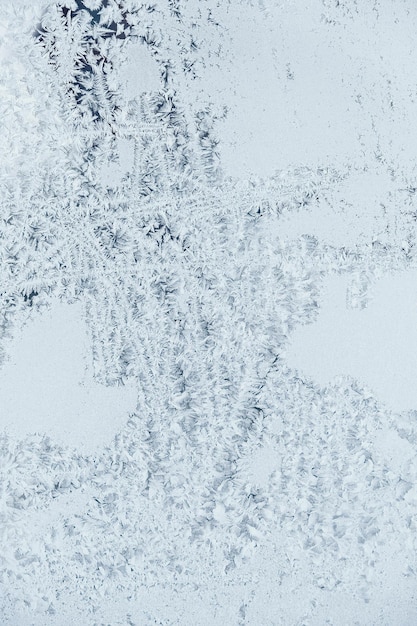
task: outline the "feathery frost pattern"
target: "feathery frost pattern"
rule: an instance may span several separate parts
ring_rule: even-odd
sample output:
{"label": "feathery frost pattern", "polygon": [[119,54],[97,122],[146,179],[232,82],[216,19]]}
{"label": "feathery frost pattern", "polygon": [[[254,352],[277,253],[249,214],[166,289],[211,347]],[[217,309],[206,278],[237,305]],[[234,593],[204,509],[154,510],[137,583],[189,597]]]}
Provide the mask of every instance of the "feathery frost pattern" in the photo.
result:
{"label": "feathery frost pattern", "polygon": [[[417,434],[413,413],[401,424],[359,382],[347,377],[324,389],[286,365],[286,351],[293,330],[318,318],[321,283],[326,276],[351,273],[347,306],[359,309],[366,307],[369,284],[376,275],[417,266],[411,224],[408,249],[379,244],[340,248],[308,235],[292,240],[281,238],[272,225],[308,207],[342,181],[343,175],[333,168],[296,166],[264,179],[234,180],[223,173],[219,155],[218,122],[225,113],[200,100],[193,109],[184,99],[187,86],[198,79],[202,64],[228,37],[212,14],[212,2],[112,0],[68,0],[1,8],[4,50],[0,71],[0,153],[0,319],[2,339],[57,300],[83,303],[91,337],[95,380],[107,385],[136,384],[137,406],[113,441],[96,455],[86,456],[39,433],[19,441],[4,432],[0,442],[0,566],[4,623],[14,624],[15,610],[48,617],[35,623],[69,623],[73,602],[90,623],[101,623],[100,608],[107,598],[140,599],[141,589],[170,585],[181,593],[206,587],[241,596],[263,576],[272,576],[277,588],[302,568],[316,598],[322,590],[353,591],[362,602],[372,593],[372,575],[385,566],[378,537],[394,535],[406,545],[411,577],[417,572],[415,521],[417,463],[411,459],[400,473],[390,466],[390,459],[373,448],[374,429],[388,428],[415,447]],[[129,99],[120,77],[131,46],[139,46],[156,62],[160,87]],[[103,176],[106,166],[120,161],[120,140],[132,146],[132,167],[115,182]],[[195,616],[165,622],[144,613],[136,622],[120,616],[111,623],[205,623]],[[273,573],[256,569],[259,555],[266,549],[278,566]],[[229,623],[245,624],[245,609],[239,605]]]}

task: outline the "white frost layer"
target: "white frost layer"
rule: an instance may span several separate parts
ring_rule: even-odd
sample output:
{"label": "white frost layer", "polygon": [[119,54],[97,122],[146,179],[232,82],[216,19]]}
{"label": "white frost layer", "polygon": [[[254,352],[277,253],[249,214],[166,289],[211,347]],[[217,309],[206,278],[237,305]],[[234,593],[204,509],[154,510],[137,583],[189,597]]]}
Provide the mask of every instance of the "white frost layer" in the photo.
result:
{"label": "white frost layer", "polygon": [[15,337],[8,349],[9,358],[4,362],[0,372],[0,429],[6,429],[20,439],[32,433],[47,434],[61,444],[73,446],[87,453],[108,444],[117,431],[126,423],[129,413],[136,409],[136,392],[134,387],[106,387],[95,382],[93,378],[91,359],[91,348],[83,318],[81,305],[54,303],[51,309],[27,324]]}
{"label": "white frost layer", "polygon": [[310,205],[277,217],[273,225],[277,236],[295,239],[303,235],[312,235],[325,242],[338,247],[349,246],[353,248],[359,244],[372,242],[373,239],[393,244],[402,240],[404,231],[398,207],[405,198],[405,194],[395,188],[387,172],[380,168],[370,168],[366,170],[349,172],[345,177],[312,201]]}
{"label": "white frost layer", "polygon": [[338,276],[329,278],[323,294],[321,313],[315,323],[298,327],[294,333],[288,355],[290,365],[305,371],[324,386],[338,375],[349,375],[367,385],[391,408],[397,411],[417,409],[417,273],[413,270],[391,276],[387,276],[377,282],[374,289],[374,296],[366,309],[347,309],[346,298],[348,278]]}
{"label": "white frost layer", "polygon": [[[261,11],[255,4],[245,3],[245,10],[237,3],[222,8],[216,15],[228,29],[227,45],[222,51],[222,65],[208,65],[203,81],[214,101],[228,106],[228,114],[221,130],[222,165],[230,175],[242,177],[253,175],[269,176],[278,169],[301,163],[314,167],[318,164],[331,164],[336,167],[343,163],[369,164],[377,157],[408,169],[413,158],[416,139],[414,89],[410,82],[410,68],[415,66],[417,53],[415,45],[416,13],[407,2],[363,3],[353,9],[349,3],[338,9],[340,3],[313,3],[308,0],[269,4]],[[341,26],[340,21],[344,9],[348,17]]]}
{"label": "white frost layer", "polygon": [[120,72],[120,78],[125,85],[128,98],[132,99],[139,96],[145,92],[154,91],[161,88],[161,83],[158,65],[144,45],[140,43],[129,46],[127,63],[123,67]]}

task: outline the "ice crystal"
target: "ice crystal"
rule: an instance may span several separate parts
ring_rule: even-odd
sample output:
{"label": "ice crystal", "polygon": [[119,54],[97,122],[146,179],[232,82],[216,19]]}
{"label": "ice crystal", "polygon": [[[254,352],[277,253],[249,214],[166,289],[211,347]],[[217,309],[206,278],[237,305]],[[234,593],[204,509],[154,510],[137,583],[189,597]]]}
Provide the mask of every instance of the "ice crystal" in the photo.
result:
{"label": "ice crystal", "polygon": [[[310,595],[356,591],[365,600],[372,591],[372,574],[381,571],[387,553],[379,538],[407,541],[411,572],[416,570],[414,526],[417,469],[412,456],[397,467],[374,434],[382,429],[413,446],[417,439],[415,416],[410,412],[400,428],[368,389],[347,377],[323,388],[287,364],[286,353],[293,330],[317,319],[323,278],[348,274],[347,306],[363,310],[371,297],[371,283],[380,273],[416,266],[412,231],[403,247],[376,241],[352,247],[333,245],[307,233],[293,240],[280,236],[281,220],[312,206],[343,181],[343,173],[329,167],[294,166],[265,179],[234,180],[223,172],[219,150],[221,121],[228,113],[200,100],[190,104],[183,96],[223,37],[221,25],[212,15],[212,3],[158,2],[149,4],[128,0],[76,0],[25,7],[1,9],[6,35],[0,73],[2,131],[0,185],[0,321],[2,337],[58,300],[82,303],[89,329],[95,380],[108,385],[135,384],[138,405],[111,443],[96,454],[87,455],[41,434],[18,440],[4,433],[0,442],[0,567],[6,619],[12,624],[20,603],[44,615],[71,615],[71,605],[77,597],[77,622],[87,609],[89,622],[114,595],[133,602],[157,585],[181,589],[208,587],[240,596],[229,623],[245,623],[251,598],[241,604],[255,569],[258,577],[272,575],[277,588],[291,578],[308,581]],[[156,89],[141,89],[131,98],[119,77],[133,45],[141,45],[157,67]],[[126,172],[119,153],[123,140],[132,146]],[[217,618],[204,622],[197,616],[174,623],[219,623]],[[106,175],[115,163],[120,165],[118,178]],[[271,556],[258,565],[263,549]]]}

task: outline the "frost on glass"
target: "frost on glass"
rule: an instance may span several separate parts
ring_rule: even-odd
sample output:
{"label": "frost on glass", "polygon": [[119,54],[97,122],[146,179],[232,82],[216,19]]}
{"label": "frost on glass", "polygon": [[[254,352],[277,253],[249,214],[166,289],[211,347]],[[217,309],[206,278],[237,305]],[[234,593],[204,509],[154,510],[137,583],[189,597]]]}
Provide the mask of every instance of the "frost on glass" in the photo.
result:
{"label": "frost on glass", "polygon": [[[357,2],[251,2],[96,0],[18,2],[0,7],[0,427],[0,613],[4,624],[325,624],[415,623],[416,409],[409,366],[395,350],[401,343],[412,361],[413,314],[408,277],[415,278],[415,173],[410,151],[413,147],[414,20],[406,6],[389,2],[360,7]],[[383,393],[392,394],[392,378],[376,375],[382,359],[393,363],[403,404],[390,406]],[[379,41],[385,41],[395,60],[381,68]],[[329,354],[338,365],[322,378],[319,363]],[[331,283],[330,301],[338,315],[326,312],[322,297]],[[354,336],[365,355],[353,359]],[[374,310],[383,318],[379,334],[375,331]],[[372,350],[377,367],[362,367]]]}

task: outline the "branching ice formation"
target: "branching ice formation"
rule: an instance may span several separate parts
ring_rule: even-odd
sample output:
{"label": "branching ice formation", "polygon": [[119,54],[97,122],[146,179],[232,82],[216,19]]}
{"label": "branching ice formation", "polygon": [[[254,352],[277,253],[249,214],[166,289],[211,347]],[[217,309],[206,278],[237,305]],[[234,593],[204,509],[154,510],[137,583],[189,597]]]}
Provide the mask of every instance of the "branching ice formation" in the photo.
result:
{"label": "branching ice formation", "polygon": [[[331,272],[356,272],[357,282],[350,292],[351,307],[366,296],[365,283],[374,273],[416,265],[412,239],[406,251],[389,245],[340,250],[306,235],[295,242],[282,240],[267,227],[271,218],[303,207],[338,181],[340,173],[325,168],[288,170],[264,181],[234,182],[221,172],[213,110],[208,107],[189,116],[176,89],[177,80],[194,80],[202,57],[198,26],[203,20],[220,37],[206,1],[191,9],[182,2],[141,3],[135,0],[76,0],[44,5],[39,23],[27,23],[27,12],[2,8],[10,33],[10,58],[1,66],[1,191],[1,327],[4,334],[55,299],[83,301],[93,343],[95,377],[106,384],[137,383],[137,409],[109,447],[96,457],[84,457],[39,435],[17,442],[4,435],[1,442],[1,570],[5,615],[12,614],[16,603],[53,614],[61,594],[81,591],[85,610],[98,610],[100,593],[134,595],[141,584],[209,585],[211,578],[223,575],[230,586],[244,579],[243,566],[266,540],[275,554],[284,546],[293,559],[302,558],[318,589],[359,588],[366,599],[378,552],[378,532],[391,527],[415,547],[414,495],[406,497],[417,480],[417,466],[411,462],[400,477],[372,449],[371,425],[392,424],[391,417],[356,381],[343,380],[338,387],[322,389],[285,367],[285,349],[292,329],[316,318],[321,280]],[[141,43],[158,62],[161,88],[128,102],[117,75],[132,42]],[[124,137],[134,143],[134,166],[116,187],[104,184],[101,168],[117,156],[117,140]],[[250,478],[251,461],[258,450],[274,450],[275,468],[263,482]],[[74,498],[72,510],[27,532],[27,520],[53,509],[60,498]],[[417,432],[411,419],[401,436],[415,444]],[[79,492],[87,494],[86,501],[76,501]],[[346,570],[349,559],[358,565]]]}

